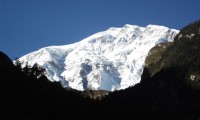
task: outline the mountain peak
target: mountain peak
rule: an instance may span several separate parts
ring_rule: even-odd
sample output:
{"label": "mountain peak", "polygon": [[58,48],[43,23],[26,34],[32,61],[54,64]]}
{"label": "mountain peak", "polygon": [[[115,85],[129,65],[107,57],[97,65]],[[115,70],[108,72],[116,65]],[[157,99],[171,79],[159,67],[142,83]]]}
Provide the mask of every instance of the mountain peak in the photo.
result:
{"label": "mountain peak", "polygon": [[110,27],[107,31],[120,31],[122,29],[120,28],[114,27]]}
{"label": "mountain peak", "polygon": [[94,34],[84,39],[77,43],[69,45],[61,46],[53,46],[44,48],[34,52],[28,54],[20,58],[20,61],[24,64],[28,61],[28,65],[33,65],[36,63],[46,69],[46,75],[50,81],[60,81],[64,87],[68,87],[82,91],[86,89],[95,90],[102,90],[111,91],[123,89],[134,85],[140,82],[141,76],[143,71],[144,61],[147,55],[149,50],[156,45],[165,42],[171,42],[179,31],[163,27],[152,25],[150,30],[148,25],[146,28],[133,25],[126,24],[123,28],[118,28],[112,27],[105,31]]}
{"label": "mountain peak", "polygon": [[122,28],[138,28],[140,26],[128,24],[124,24],[126,25]]}

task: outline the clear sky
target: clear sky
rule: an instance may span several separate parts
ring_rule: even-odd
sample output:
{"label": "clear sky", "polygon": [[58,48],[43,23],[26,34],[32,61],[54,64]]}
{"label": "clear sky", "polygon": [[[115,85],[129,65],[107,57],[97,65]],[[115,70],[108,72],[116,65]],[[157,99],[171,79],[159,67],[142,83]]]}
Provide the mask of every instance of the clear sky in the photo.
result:
{"label": "clear sky", "polygon": [[13,59],[19,57],[28,53],[39,49],[40,48],[53,45],[64,45],[73,43],[78,41],[93,34],[107,29],[110,27],[122,27],[126,24],[138,25],[144,27],[151,24],[161,25],[176,29],[180,29],[186,25],[196,20],[200,19],[200,0],[0,0],[0,51],[4,52]]}

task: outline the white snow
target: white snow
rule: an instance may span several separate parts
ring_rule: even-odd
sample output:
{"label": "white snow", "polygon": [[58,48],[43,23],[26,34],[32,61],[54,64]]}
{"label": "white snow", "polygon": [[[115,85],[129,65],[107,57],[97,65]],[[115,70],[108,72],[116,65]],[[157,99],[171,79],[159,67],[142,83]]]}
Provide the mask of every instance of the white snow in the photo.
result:
{"label": "white snow", "polygon": [[134,25],[130,25],[128,24],[121,28],[112,27],[105,31],[97,33],[80,41],[80,42],[69,45],[59,46],[52,46],[43,48],[28,54],[20,58],[20,60],[25,66],[26,62],[32,66],[37,63],[46,69],[46,75],[50,81],[60,81],[64,87],[70,87],[82,91],[87,89],[96,90],[102,90],[113,91],[127,88],[136,84],[140,82],[141,77],[143,70],[144,63],[145,59],[148,54],[149,50],[156,45],[165,42],[172,42],[174,38],[179,31],[174,29],[170,29],[164,26],[150,25],[146,27],[141,27]]}

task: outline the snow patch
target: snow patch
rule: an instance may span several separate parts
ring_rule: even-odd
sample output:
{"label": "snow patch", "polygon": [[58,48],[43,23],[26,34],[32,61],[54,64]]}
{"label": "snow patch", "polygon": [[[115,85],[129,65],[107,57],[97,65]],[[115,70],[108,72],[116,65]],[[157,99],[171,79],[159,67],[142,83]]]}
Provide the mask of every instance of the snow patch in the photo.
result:
{"label": "snow patch", "polygon": [[70,45],[58,46],[52,46],[43,48],[28,54],[20,58],[20,61],[25,65],[26,61],[27,63],[32,66],[36,63],[45,68],[47,75],[48,79],[52,81],[60,81],[64,87],[70,87],[82,91],[87,89],[94,90],[100,90],[113,91],[127,88],[136,84],[140,82],[141,76],[143,71],[145,58],[148,54],[149,50],[156,45],[165,42],[172,42],[174,38],[178,32],[177,30],[166,28],[168,27],[153,25],[149,25],[146,27],[141,27],[134,25],[130,25],[128,24],[121,28],[117,28],[113,27],[105,31],[97,33],[84,39],[79,42]]}

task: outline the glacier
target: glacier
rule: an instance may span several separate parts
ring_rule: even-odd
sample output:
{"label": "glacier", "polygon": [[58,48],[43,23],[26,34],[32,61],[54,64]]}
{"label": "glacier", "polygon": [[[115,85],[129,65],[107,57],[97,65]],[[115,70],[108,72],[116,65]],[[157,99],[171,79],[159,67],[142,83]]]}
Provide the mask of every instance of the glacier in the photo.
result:
{"label": "glacier", "polygon": [[169,27],[154,25],[149,25],[145,27],[141,27],[136,25],[132,25],[126,24],[123,28],[118,28],[112,27],[102,32],[99,32],[84,39],[79,42],[73,44],[60,46],[53,46],[45,47],[33,52],[23,56],[19,59],[22,64],[22,67],[28,63],[28,65],[32,66],[36,63],[45,69],[45,74],[50,81],[59,81],[63,87],[70,88],[82,91],[87,90],[98,90],[113,91],[118,90],[125,89],[134,85],[140,82],[143,71],[145,58],[146,58],[150,49],[156,45],[166,42],[173,42],[174,38],[178,33],[178,30],[167,28]]}

